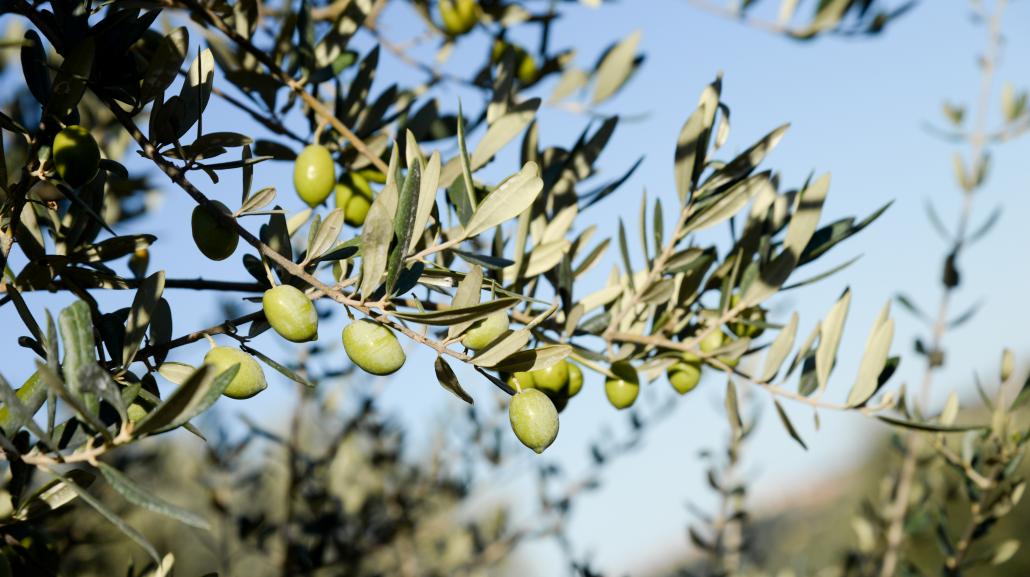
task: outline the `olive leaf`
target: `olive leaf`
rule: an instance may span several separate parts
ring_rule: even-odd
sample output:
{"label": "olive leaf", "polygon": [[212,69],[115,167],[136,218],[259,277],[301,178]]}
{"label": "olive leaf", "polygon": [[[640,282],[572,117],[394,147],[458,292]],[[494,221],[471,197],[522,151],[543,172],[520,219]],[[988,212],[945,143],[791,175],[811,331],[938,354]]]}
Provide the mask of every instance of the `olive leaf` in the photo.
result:
{"label": "olive leaf", "polygon": [[79,396],[85,392],[82,381],[82,369],[88,365],[96,363],[96,354],[93,323],[90,309],[88,304],[81,300],[77,300],[60,312],[58,319],[61,334],[64,344],[64,355],[62,366],[68,389],[73,395]]}
{"label": "olive leaf", "polygon": [[84,489],[88,488],[96,478],[94,474],[84,469],[70,469],[63,478],[55,478],[44,484],[21,503],[12,515],[13,519],[24,521],[40,516],[55,510],[72,501],[78,497],[78,493],[67,485],[74,484]]}
{"label": "olive leaf", "polygon": [[634,64],[637,48],[641,39],[642,33],[638,30],[633,33],[610,49],[598,66],[595,74],[597,78],[592,99],[594,104],[600,103],[610,98],[624,85],[634,70]]}
{"label": "olive leaf", "polygon": [[480,141],[470,159],[470,170],[474,172],[485,165],[502,149],[523,131],[533,121],[540,104],[540,98],[533,98],[521,103],[489,125],[486,133]]}
{"label": "olive leaf", "polygon": [[32,29],[25,32],[20,54],[21,66],[27,87],[34,98],[42,105],[46,105],[51,96],[51,82],[48,65],[47,53],[39,34]]}
{"label": "olive leaf", "polygon": [[122,366],[127,367],[132,363],[149,326],[153,312],[162,296],[165,284],[165,278],[164,271],[159,271],[146,278],[137,291],[126,324],[126,333],[122,351]]}
{"label": "olive leaf", "polygon": [[45,114],[51,114],[59,118],[65,118],[75,109],[83,95],[92,70],[95,48],[95,40],[91,37],[85,37],[73,50],[69,51],[53,83],[50,98],[46,104]]}
{"label": "olive leaf", "polygon": [[894,321],[889,317],[890,301],[888,301],[874,323],[867,340],[865,351],[861,360],[856,380],[849,394],[848,401],[848,406],[860,406],[869,400],[876,392],[879,385],[879,378],[886,365],[894,332]]}
{"label": "olive leaf", "polygon": [[106,239],[96,244],[83,244],[78,246],[68,255],[72,261],[93,263],[100,262],[105,262],[135,253],[135,251],[148,248],[156,240],[155,236],[148,234],[119,236]]}
{"label": "olive leaf", "polygon": [[149,63],[141,85],[141,102],[148,102],[161,95],[175,79],[181,68],[187,55],[189,40],[188,30],[184,27],[179,27],[166,34]]}
{"label": "olive leaf", "polygon": [[208,365],[202,365],[180,386],[166,399],[156,407],[143,419],[137,423],[134,432],[137,437],[167,431],[181,426],[211,406],[224,391],[239,370],[239,364],[234,364],[214,378],[209,378],[212,368]]}
{"label": "olive leaf", "polygon": [[130,525],[123,519],[109,509],[83,487],[70,478],[69,474],[57,474],[50,470],[64,482],[64,486],[72,490],[76,495],[110,522],[120,531],[143,548],[159,565],[162,561],[154,548],[141,533]]}
{"label": "olive leaf", "polygon": [[816,373],[819,390],[825,390],[828,384],[829,376],[835,362],[851,300],[851,292],[848,288],[820,324],[819,344],[816,350]]}
{"label": "olive leaf", "polygon": [[450,308],[442,310],[416,313],[398,311],[390,314],[395,317],[427,325],[446,326],[475,321],[497,311],[509,309],[519,303],[520,299],[513,297],[506,297],[461,308]]}
{"label": "olive leaf", "polygon": [[407,247],[408,252],[413,251],[422,236],[422,232],[427,226],[435,204],[437,191],[440,182],[441,162],[439,151],[434,151],[430,157],[421,176],[415,219],[412,228],[413,232]]}
{"label": "olive leaf", "polygon": [[386,206],[386,195],[380,193],[371,205],[364,224],[361,237],[362,247],[362,262],[360,290],[362,297],[367,299],[379,285],[382,277],[387,269],[390,244],[394,236],[393,215]]}
{"label": "olive leaf", "polygon": [[572,351],[572,347],[568,345],[545,345],[535,349],[523,350],[514,353],[494,365],[497,370],[507,372],[525,372],[546,369],[557,364],[569,356]]}
{"label": "olive leaf", "polygon": [[434,364],[435,372],[439,383],[446,389],[465,402],[471,405],[474,404],[474,400],[462,387],[451,367],[446,362],[441,356],[438,356]]}
{"label": "olive leaf", "polygon": [[112,466],[100,461],[97,466],[110,486],[128,501],[133,504],[151,511],[179,521],[185,524],[205,530],[210,530],[210,525],[205,519],[194,513],[171,504],[153,495],[140,487],[132,480]]}
{"label": "olive leaf", "polygon": [[344,220],[344,214],[342,208],[336,208],[329,213],[317,228],[313,234],[305,259],[305,263],[309,263],[321,256],[335,245],[343,228]]}
{"label": "olive leaf", "polygon": [[[481,297],[481,293],[483,281],[483,274],[482,269],[478,266],[473,266],[465,276],[459,283],[451,303],[450,309],[458,309],[479,304]],[[471,320],[454,324],[449,327],[447,336],[448,340],[453,339],[461,334],[476,321]]]}
{"label": "olive leaf", "polygon": [[534,162],[527,162],[520,171],[503,182],[493,191],[486,198],[469,220],[465,228],[465,237],[471,238],[504,222],[517,216],[529,208],[543,189],[543,182],[539,175],[539,166]]}
{"label": "olive leaf", "polygon": [[788,324],[777,335],[775,339],[768,349],[762,371],[758,376],[758,382],[768,382],[772,380],[781,367],[783,362],[789,354],[794,342],[797,330],[799,319],[797,312],[795,310],[792,314]]}

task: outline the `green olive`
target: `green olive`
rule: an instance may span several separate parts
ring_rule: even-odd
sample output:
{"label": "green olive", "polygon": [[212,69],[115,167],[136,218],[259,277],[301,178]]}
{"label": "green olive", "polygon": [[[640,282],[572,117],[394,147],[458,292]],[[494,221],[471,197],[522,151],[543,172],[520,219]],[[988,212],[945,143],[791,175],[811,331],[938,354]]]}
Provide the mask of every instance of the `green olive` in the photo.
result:
{"label": "green olive", "polygon": [[363,225],[373,199],[373,194],[367,179],[360,172],[352,172],[345,175],[341,182],[335,185],[335,201],[336,207],[344,211],[345,222],[350,226],[359,227]]}
{"label": "green olive", "polygon": [[478,5],[476,0],[439,0],[438,7],[444,31],[450,36],[460,36],[470,31],[478,21]]}
{"label": "green olive", "polygon": [[361,319],[350,324],[344,329],[342,337],[344,348],[350,360],[366,372],[377,375],[387,375],[395,372],[402,367],[406,359],[404,351],[394,334],[387,327],[367,319]]}
{"label": "green olive", "polygon": [[620,361],[613,364],[609,370],[616,376],[606,379],[605,388],[606,395],[612,405],[620,411],[633,405],[639,393],[639,378],[636,371],[628,361]]}
{"label": "green olive", "polygon": [[720,330],[716,329],[711,331],[700,341],[699,345],[702,352],[709,353],[723,346],[725,339],[725,334]]}
{"label": "green olive", "polygon": [[553,398],[556,397],[568,397],[569,371],[569,366],[567,362],[562,361],[546,368],[532,371],[534,382],[534,388],[541,390]]}
{"label": "green olive", "polygon": [[361,227],[364,223],[371,206],[371,201],[365,197],[360,195],[353,195],[349,200],[344,210],[344,218],[346,223],[354,227]]}
{"label": "green olive", "polygon": [[539,77],[539,69],[537,65],[536,60],[531,54],[524,53],[519,60],[517,70],[517,77],[520,83],[524,85],[532,85]]}
{"label": "green olive", "polygon": [[[764,332],[764,328],[751,323],[756,323],[760,324],[765,322],[765,311],[760,307],[750,307],[741,312],[741,317],[748,322],[735,321],[727,324],[730,331],[737,337],[757,338]],[[730,301],[730,308],[734,308],[739,304],[740,300],[739,295],[732,295]]]}
{"label": "green olive", "polygon": [[[192,233],[196,246],[207,258],[217,261],[224,260],[233,254],[238,245],[239,233],[233,229],[224,227],[218,219],[202,205],[197,205],[193,210],[191,219]],[[218,201],[211,201],[220,212],[231,216],[231,211],[222,203]]]}
{"label": "green olive", "polygon": [[293,342],[303,342],[317,340],[318,316],[312,301],[298,288],[288,285],[279,285],[265,292],[262,299],[263,309],[266,319],[275,331],[284,338]]}
{"label": "green olive", "polygon": [[[675,390],[680,394],[685,394],[696,388],[700,380],[701,372],[700,362],[681,360],[671,366],[667,370],[667,376],[670,383]],[[696,356],[692,355],[696,360]]]}
{"label": "green olive", "polygon": [[352,173],[358,175],[359,175],[368,182],[375,182],[383,185],[386,181],[386,175],[375,168],[365,168]]}
{"label": "green olive", "polygon": [[54,137],[52,152],[54,165],[61,178],[72,187],[77,188],[91,181],[96,175],[99,169],[100,153],[98,145],[86,128],[74,124],[63,129]]}
{"label": "green olive", "polygon": [[335,165],[329,150],[323,146],[316,144],[312,144],[304,148],[296,158],[294,166],[294,185],[301,199],[312,207],[319,205],[326,199],[333,190],[335,181]]}
{"label": "green olive", "polygon": [[475,321],[465,333],[461,341],[462,345],[469,349],[477,351],[485,348],[509,329],[509,318],[507,312],[502,310],[490,314],[486,317]]}
{"label": "green olive", "polygon": [[507,382],[509,386],[517,391],[521,389],[534,388],[535,386],[535,381],[532,372],[516,372],[509,375]]}
{"label": "green olive", "polygon": [[512,397],[509,406],[509,417],[512,428],[517,438],[525,445],[539,454],[552,444],[558,433],[559,426],[558,411],[549,397],[537,389],[525,389]]}
{"label": "green olive", "polygon": [[252,397],[264,390],[268,386],[262,369],[255,359],[248,354],[238,349],[229,347],[215,347],[208,351],[204,359],[204,363],[213,367],[215,377],[236,364],[240,365],[238,372],[223,392],[225,396],[236,399],[244,399]]}
{"label": "green olive", "polygon": [[567,392],[569,398],[576,396],[582,388],[583,382],[583,373],[579,366],[570,362],[565,361],[568,365],[568,372],[569,376]]}
{"label": "green olive", "polygon": [[127,416],[130,422],[137,423],[148,415],[148,410],[141,405],[139,401],[137,401],[130,404],[126,409]]}

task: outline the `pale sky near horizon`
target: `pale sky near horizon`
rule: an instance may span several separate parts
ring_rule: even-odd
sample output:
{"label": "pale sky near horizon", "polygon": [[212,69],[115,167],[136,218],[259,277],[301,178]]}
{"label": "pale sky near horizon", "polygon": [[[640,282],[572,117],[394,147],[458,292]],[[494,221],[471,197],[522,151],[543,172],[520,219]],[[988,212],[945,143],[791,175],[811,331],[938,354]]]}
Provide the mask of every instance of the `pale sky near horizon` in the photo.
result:
{"label": "pale sky near horizon", "polygon": [[[834,175],[822,222],[852,215],[861,218],[892,199],[895,203],[877,223],[798,275],[801,279],[861,254],[857,264],[818,284],[776,298],[770,320],[784,322],[793,308],[800,312],[799,338],[804,338],[847,286],[855,293],[830,396],[841,399],[853,380],[871,322],[885,302],[901,290],[929,309],[936,308],[944,244],[927,222],[923,204],[932,199],[946,223],[954,223],[959,195],[950,171],[954,146],[929,136],[923,123],[942,124],[941,101],[971,103],[977,87],[976,55],[984,44],[983,28],[970,25],[966,1],[925,1],[881,36],[857,39],[827,38],[800,44],[697,11],[684,0],[622,1],[596,10],[574,5],[553,33],[554,46],[576,46],[580,66],[590,66],[608,42],[640,29],[647,61],[628,87],[599,111],[626,115],[599,164],[607,178],[618,175],[643,154],[647,160],[619,192],[585,214],[582,226],[598,223],[602,232],[615,230],[619,215],[635,226],[641,188],[673,207],[672,160],[676,136],[704,85],[723,72],[724,99],[732,111],[732,134],[720,157],[732,156],[784,121],[792,128],[764,165],[780,172],[785,187],[797,186],[812,172]],[[639,574],[668,556],[688,553],[686,501],[711,506],[697,451],[722,445],[727,423],[721,406],[724,380],[709,377],[695,393],[677,400],[675,412],[648,434],[644,448],[610,467],[602,490],[580,502],[572,523],[577,552],[591,552],[597,568],[610,575]],[[938,402],[954,386],[966,393],[974,369],[991,383],[1004,345],[1026,358],[1030,340],[1022,326],[1030,280],[1019,260],[1030,241],[1030,228],[1020,224],[1030,209],[1030,137],[996,148],[990,181],[975,201],[973,223],[980,224],[997,205],[1005,209],[992,234],[968,249],[960,263],[964,281],[956,300],[955,315],[982,299],[979,315],[947,338],[948,366],[935,382]],[[756,500],[769,504],[847,469],[869,448],[877,428],[858,416],[821,412],[822,430],[815,432],[809,408],[784,404],[810,447],[806,453],[782,431],[764,391],[755,391],[763,423],[747,453],[745,472],[759,484]],[[168,276],[225,278],[223,265],[201,259],[187,231],[191,201],[154,173],[166,193],[160,213],[125,227],[124,233],[155,229],[154,262],[167,263]],[[463,406],[434,382],[429,353],[419,350],[400,373],[382,384],[383,403],[412,427],[414,441],[449,412]],[[588,444],[604,424],[625,431],[627,419],[608,406],[600,377],[588,374],[585,390],[562,415],[561,436],[544,458],[560,460],[574,469],[586,462]],[[1030,84],[1030,2],[1012,2],[1005,24],[1008,40],[998,77],[1024,89]],[[923,363],[912,351],[913,337],[922,331],[913,317],[894,305],[897,330],[891,352],[904,358],[891,386],[918,383]],[[218,322],[216,304],[188,291],[169,292],[178,334]],[[275,377],[269,389],[250,403],[219,402],[224,415],[244,413],[275,422],[292,396],[292,389]],[[541,113],[543,143],[570,145],[586,123],[583,116],[546,108]],[[20,383],[31,371],[31,356],[15,344],[20,331],[0,333],[0,351],[7,380]],[[269,163],[258,168],[255,186],[275,185],[290,209],[299,209],[286,164]],[[390,39],[405,40],[421,28],[417,18],[407,6],[388,10],[379,22]],[[238,130],[246,119],[215,99],[205,130]],[[409,82],[412,71],[384,51],[374,93],[399,77]],[[524,549],[545,575],[558,574],[556,551],[550,545]],[[458,374],[476,400],[491,400],[491,384],[461,369]],[[206,192],[238,202],[238,176],[212,187],[198,174]],[[68,301],[33,293],[26,298],[38,314],[45,305],[55,311]],[[339,316],[322,328],[323,341],[338,348]],[[100,302],[111,309],[129,304],[131,293],[104,294]],[[197,363],[207,346],[200,344],[176,353],[175,359]],[[284,354],[290,350],[265,334],[256,346],[265,352]],[[660,379],[646,389],[651,398],[671,399],[666,381]],[[12,306],[0,307],[0,326],[20,326]],[[483,176],[498,179],[515,166],[511,155],[502,167],[491,166]],[[468,39],[477,64],[488,43],[482,35]],[[444,109],[466,93],[445,89],[438,93]],[[606,272],[619,257],[613,248],[598,270]],[[248,278],[238,266],[238,250],[230,276]],[[707,236],[726,244],[725,228]],[[545,97],[553,85],[547,82],[538,91]],[[431,48],[419,58],[432,60]],[[457,71],[468,62],[450,63]]]}

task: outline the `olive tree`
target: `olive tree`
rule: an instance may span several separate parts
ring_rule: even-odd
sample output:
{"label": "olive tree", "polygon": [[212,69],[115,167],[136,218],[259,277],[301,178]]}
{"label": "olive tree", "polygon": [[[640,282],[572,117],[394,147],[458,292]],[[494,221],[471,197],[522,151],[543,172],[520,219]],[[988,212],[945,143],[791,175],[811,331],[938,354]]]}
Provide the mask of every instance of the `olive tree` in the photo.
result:
{"label": "olive tree", "polygon": [[[815,267],[837,245],[866,228],[888,207],[871,207],[868,216],[820,222],[831,179],[826,173],[789,186],[763,161],[788,132],[785,124],[736,145],[741,154],[724,155],[731,128],[720,76],[704,88],[674,144],[674,189],[650,196],[623,189],[639,161],[607,181],[598,178],[598,164],[620,121],[597,108],[620,91],[643,61],[637,33],[613,42],[592,67],[583,67],[552,33],[562,2],[336,0],[330,3],[193,0],[91,2],[7,0],[1,9],[27,31],[3,47],[20,53],[20,69],[3,71],[11,97],[0,117],[0,254],[3,300],[22,319],[18,342],[35,356],[35,373],[0,377],[0,435],[11,507],[1,524],[7,568],[15,572],[59,573],[62,554],[80,568],[120,563],[41,543],[71,521],[61,511],[90,506],[153,559],[135,574],[167,575],[176,561],[127,520],[125,504],[219,533],[224,552],[214,564],[185,570],[239,572],[229,548],[242,548],[282,574],[481,574],[528,538],[565,538],[563,522],[576,495],[593,486],[605,462],[634,448],[649,416],[634,408],[641,386],[666,380],[679,395],[695,389],[703,372],[722,376],[733,444],[750,431],[739,411],[740,386],[770,396],[788,434],[804,444],[780,403],[865,414],[906,429],[941,434],[980,428],[953,425],[954,408],[937,417],[909,410],[903,392],[884,389],[900,359],[891,355],[894,323],[888,303],[872,326],[856,375],[834,375],[846,388],[830,387],[851,296],[847,291],[805,339],[798,339],[799,317],[769,318],[769,303],[783,292],[821,280],[845,267]],[[541,498],[553,523],[517,528],[486,514],[462,526],[450,517],[476,480],[447,456],[466,453],[495,466],[515,449],[543,453],[560,433],[560,413],[583,387],[602,386],[614,410],[629,410],[638,426],[633,436],[593,447],[595,466],[584,480],[557,487],[543,466]],[[374,397],[342,415],[335,405],[340,378],[393,374],[407,362],[423,362],[444,388],[471,405],[467,387],[495,387],[502,421],[469,411],[465,445],[445,444],[423,463],[404,462],[400,432],[378,415]],[[209,444],[201,471],[246,472],[249,443],[265,439],[278,446],[287,471],[280,484],[208,482],[209,496],[187,509],[165,500],[141,463],[178,460],[172,447],[138,442],[183,428]],[[151,194],[185,194],[196,204],[191,215],[168,215],[190,225],[199,252],[242,280],[168,278],[148,248],[161,240],[135,224]],[[244,439],[231,441],[204,430],[204,416],[222,396],[245,403],[266,389],[269,370],[297,384],[298,401],[286,439],[252,422]],[[828,0],[804,14],[788,1],[774,30],[802,40],[825,34],[874,34],[908,8],[858,0]],[[224,321],[209,327],[177,327],[165,290],[247,294]],[[420,16],[437,53],[434,63],[384,35],[377,22],[386,5],[402,4]],[[541,106],[561,106],[582,114],[583,133],[569,144],[542,142],[537,112]],[[475,34],[490,38],[479,68],[458,76],[437,66]],[[640,216],[606,239],[581,221],[604,204],[630,207]],[[239,132],[205,132],[205,114],[213,97],[254,121]],[[409,65],[411,74],[374,93],[381,49]],[[289,166],[295,191],[280,191],[254,181],[259,162]],[[353,366],[337,373],[318,368],[326,339],[340,339]],[[253,339],[271,330],[297,353],[276,359],[253,348]],[[69,295],[61,311],[33,310],[23,296],[35,290]],[[239,199],[211,199],[203,185],[239,175]],[[211,347],[198,367],[166,359],[174,348],[207,346]],[[282,509],[256,509],[239,490],[284,494]],[[586,281],[608,251],[618,256],[602,286]],[[98,291],[125,291],[123,307],[104,311],[93,296]],[[341,336],[320,334],[319,322],[332,314],[349,319]],[[901,540],[891,528],[882,547],[884,573]],[[481,96],[475,103],[444,99],[449,84]],[[275,198],[294,192],[309,208],[291,214]],[[720,250],[707,230],[728,229],[733,243]],[[500,180],[487,178],[517,149],[517,161]],[[748,20],[749,1],[736,11],[701,2],[702,6]],[[457,365],[469,366],[479,378],[459,382]],[[362,477],[346,487],[333,484],[339,473]],[[432,353],[406,359],[406,343]],[[529,32],[540,40],[534,47],[515,41]],[[354,49],[358,37],[373,40],[364,54]],[[577,572],[594,574],[587,564],[571,559]],[[1008,439],[1002,424],[987,439]],[[1003,456],[1021,455],[1022,439]],[[136,171],[136,154],[150,165]]]}

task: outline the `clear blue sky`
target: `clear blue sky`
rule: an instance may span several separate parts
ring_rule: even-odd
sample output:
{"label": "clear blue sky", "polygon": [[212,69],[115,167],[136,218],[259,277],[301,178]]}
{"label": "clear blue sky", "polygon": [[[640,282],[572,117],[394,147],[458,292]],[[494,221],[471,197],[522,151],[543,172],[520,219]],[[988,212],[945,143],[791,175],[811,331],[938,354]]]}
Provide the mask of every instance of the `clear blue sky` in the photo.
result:
{"label": "clear blue sky", "polygon": [[[742,149],[783,121],[793,125],[766,165],[781,171],[785,185],[796,186],[812,171],[834,174],[823,220],[868,213],[891,199],[896,203],[875,225],[822,261],[814,272],[863,254],[856,265],[820,284],[776,299],[771,319],[783,321],[794,307],[801,315],[800,335],[806,335],[846,286],[855,294],[831,391],[842,397],[851,384],[872,318],[899,289],[931,308],[936,304],[943,244],[927,223],[923,205],[932,199],[947,223],[953,222],[959,194],[950,175],[952,147],[929,136],[921,126],[924,121],[939,122],[942,99],[968,103],[976,89],[975,53],[983,46],[983,30],[968,23],[966,2],[926,2],[878,38],[855,40],[830,38],[803,45],[700,13],[681,0],[625,1],[597,10],[576,6],[554,32],[555,46],[576,46],[580,66],[589,66],[609,41],[641,28],[647,61],[630,86],[601,110],[642,118],[622,123],[600,163],[607,177],[619,174],[643,153],[648,159],[621,191],[584,218],[610,232],[619,214],[636,215],[641,188],[673,205],[672,158],[676,136],[703,86],[722,70],[725,100],[732,109],[732,133],[723,156]],[[609,468],[604,490],[581,502],[573,524],[576,550],[592,552],[598,567],[615,575],[651,565],[674,550],[685,551],[686,502],[711,503],[695,453],[702,448],[721,446],[726,427],[721,402],[724,381],[712,378],[693,394],[678,400],[674,414],[650,433],[644,449]],[[1020,259],[1030,242],[1030,229],[1021,223],[1030,208],[1029,138],[996,150],[990,182],[977,199],[974,222],[980,222],[998,204],[1006,210],[994,232],[967,252],[961,262],[964,282],[955,310],[984,299],[979,316],[947,339],[948,371],[937,380],[938,391],[966,386],[974,369],[993,376],[1003,345],[1025,355],[1030,344],[1021,323],[1030,280]],[[823,412],[821,432],[814,432],[810,409],[787,405],[810,449],[804,453],[781,429],[762,390],[755,393],[765,421],[748,453],[746,471],[761,484],[756,499],[765,502],[796,493],[855,462],[870,445],[870,430],[862,418]],[[167,193],[157,214],[123,231],[151,230],[161,239],[153,249],[153,262],[165,263],[169,277],[247,278],[242,269],[203,260],[189,237],[188,214],[193,202],[155,175]],[[412,426],[415,441],[449,412],[461,409],[460,402],[437,386],[431,370],[432,356],[420,350],[397,376],[376,381],[387,406]],[[600,377],[590,375],[583,393],[562,415],[561,437],[544,458],[561,460],[574,469],[585,462],[587,444],[605,426],[624,431],[627,420],[607,406]],[[1026,88],[1030,41],[1030,4],[1010,5],[1001,77]],[[284,417],[293,390],[268,371],[274,382],[269,390],[251,402],[220,401],[225,416],[243,413],[276,423]],[[189,291],[169,291],[178,334],[218,322],[216,305]],[[898,327],[892,352],[906,356],[893,385],[916,382],[923,364],[911,351],[918,324],[895,306]],[[569,145],[584,126],[584,117],[548,108],[541,113],[543,143]],[[20,329],[0,333],[0,349],[7,379],[20,382],[31,372],[31,356],[15,344]],[[290,209],[299,209],[286,165],[268,163],[257,168],[255,186],[276,186]],[[403,6],[384,13],[381,23],[387,36],[402,41],[421,28],[416,16]],[[240,130],[246,120],[214,98],[205,130]],[[384,52],[377,89],[415,74]],[[238,203],[238,176],[214,186],[197,174],[206,194]],[[480,403],[493,400],[492,386],[468,371],[458,372],[469,391]],[[335,363],[343,364],[338,320],[322,328],[322,340],[339,350]],[[66,301],[35,293],[27,298],[34,310],[57,309]],[[651,403],[671,400],[664,379],[645,389]],[[129,305],[130,292],[100,295],[107,310]],[[207,347],[201,343],[176,353],[176,360],[197,363]],[[288,354],[290,349],[267,335],[256,346],[267,353]],[[558,560],[551,547],[526,548],[544,565]],[[0,307],[0,326],[20,326],[12,306]],[[498,179],[515,166],[510,155],[503,169],[491,167],[484,175]],[[477,57],[487,49],[486,38],[469,38]],[[470,95],[444,89],[441,102],[447,103]],[[720,229],[710,237],[725,243],[726,232]],[[515,471],[533,464],[528,453]],[[429,61],[434,53],[429,48],[418,57]]]}

